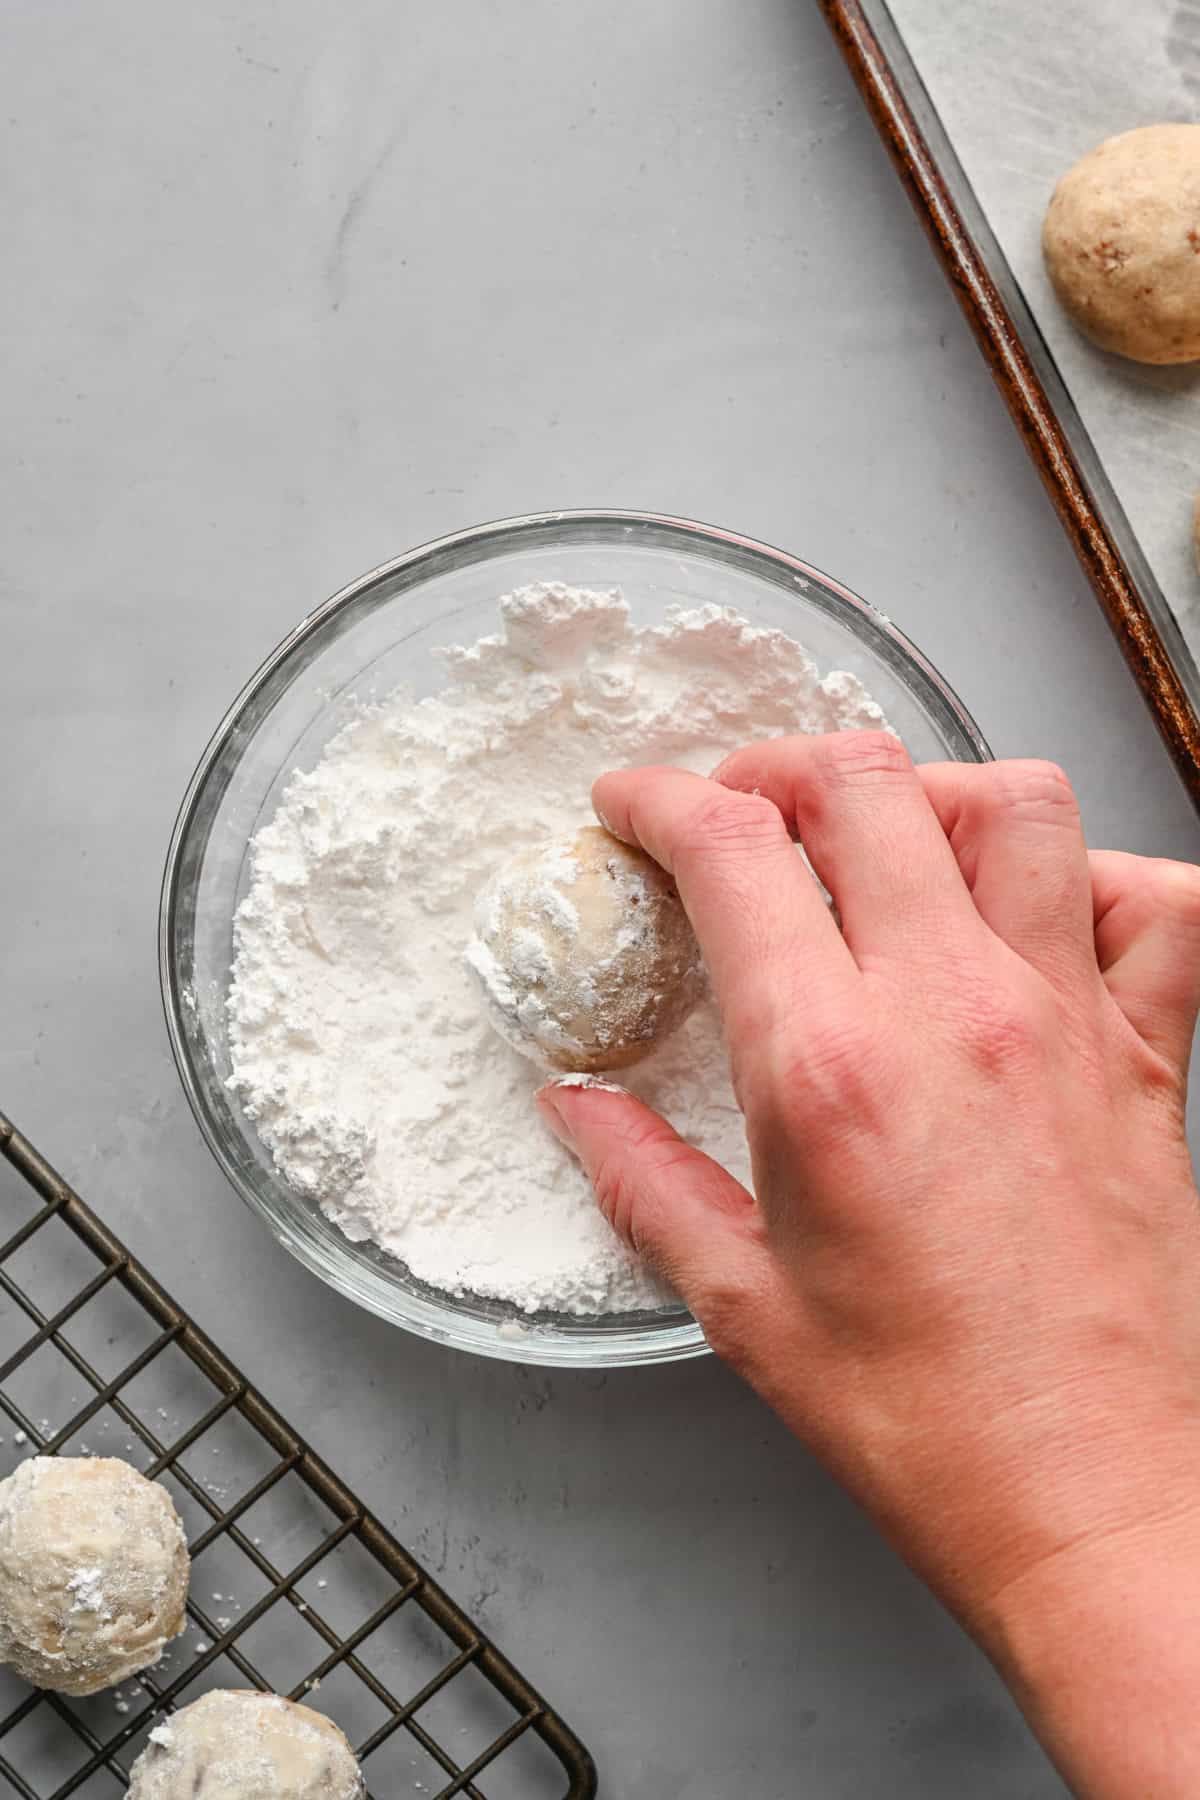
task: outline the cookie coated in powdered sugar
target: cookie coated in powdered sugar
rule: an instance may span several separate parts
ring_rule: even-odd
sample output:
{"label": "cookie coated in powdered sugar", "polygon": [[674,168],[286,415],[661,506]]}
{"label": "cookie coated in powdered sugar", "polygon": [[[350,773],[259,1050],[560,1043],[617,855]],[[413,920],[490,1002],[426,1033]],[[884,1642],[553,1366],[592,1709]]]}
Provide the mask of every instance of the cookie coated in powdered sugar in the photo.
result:
{"label": "cookie coated in powdered sugar", "polygon": [[[672,609],[659,627],[635,627],[622,596],[553,584],[529,586],[499,601],[499,633],[437,652],[449,677],[443,691],[417,702],[402,692],[362,708],[329,744],[315,769],[295,774],[252,848],[252,885],[238,912],[228,1011],[233,1087],[286,1180],[320,1204],[351,1238],[374,1240],[436,1289],[496,1297],[526,1312],[602,1313],[660,1306],[666,1297],[599,1216],[583,1174],[532,1114],[540,1072],[492,1031],[464,958],[476,896],[495,868],[522,847],[564,836],[594,821],[588,794],[596,774],[626,763],[668,762],[705,772],[748,738],[880,725],[883,715],[853,674],[821,675],[802,647],[782,632],[757,628],[727,608]],[[676,1033],[621,1079],[689,1138],[746,1180],[749,1159],[713,1004],[705,999]]]}
{"label": "cookie coated in powdered sugar", "polygon": [[119,1458],[38,1456],[26,1460],[0,1484],[0,1660],[36,1686],[76,1696],[91,1695],[159,1662],[166,1644],[183,1631],[190,1565],[182,1523],[167,1490]]}
{"label": "cookie coated in powdered sugar", "polygon": [[328,1718],[307,1707],[275,1695],[249,1691],[217,1689],[163,1719],[150,1731],[148,1743],[131,1771],[128,1800],[364,1800],[366,1789],[362,1772],[342,1731]]}

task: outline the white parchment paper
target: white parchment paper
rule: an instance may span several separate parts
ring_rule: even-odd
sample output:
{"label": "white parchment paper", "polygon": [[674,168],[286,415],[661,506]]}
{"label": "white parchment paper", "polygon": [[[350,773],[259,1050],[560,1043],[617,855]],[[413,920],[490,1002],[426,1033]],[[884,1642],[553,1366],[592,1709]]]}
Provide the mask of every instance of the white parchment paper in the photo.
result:
{"label": "white parchment paper", "polygon": [[1060,310],[1044,272],[1040,251],[1040,222],[1055,181],[1080,155],[1104,138],[1145,123],[1200,119],[1200,0],[922,0],[889,0],[889,8],[1068,387],[1126,513],[1194,654],[1200,659],[1200,582],[1192,552],[1192,508],[1200,483],[1200,364],[1177,368],[1144,367],[1096,350],[1077,333]]}

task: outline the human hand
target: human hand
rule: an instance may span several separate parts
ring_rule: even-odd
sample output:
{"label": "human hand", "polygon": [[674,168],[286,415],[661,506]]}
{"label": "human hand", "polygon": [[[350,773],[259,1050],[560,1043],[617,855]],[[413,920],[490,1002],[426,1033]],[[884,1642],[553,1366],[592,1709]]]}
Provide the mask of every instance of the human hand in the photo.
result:
{"label": "human hand", "polygon": [[[1066,1773],[1091,1796],[1180,1795],[1200,1792],[1200,1732],[1192,1722],[1200,1651],[1163,1663],[1161,1643],[1190,1641],[1200,1570],[1200,1216],[1184,1133],[1186,1070],[1200,993],[1200,872],[1183,865],[1088,853],[1067,779],[1047,764],[935,765],[916,771],[894,738],[873,733],[771,741],[734,754],[711,780],[665,768],[606,775],[595,787],[596,810],[618,837],[640,845],[673,874],[705,954],[722,1013],[751,1151],[756,1199],[628,1094],[551,1085],[540,1097],[546,1119],[580,1157],[613,1224],[681,1292],[717,1353],[738,1369],[871,1512],[895,1545],[989,1648]],[[1164,1718],[1149,1759],[1142,1738],[1123,1743],[1135,1711],[1145,1725],[1148,1667]],[[792,846],[797,835],[837,905],[842,932]]]}

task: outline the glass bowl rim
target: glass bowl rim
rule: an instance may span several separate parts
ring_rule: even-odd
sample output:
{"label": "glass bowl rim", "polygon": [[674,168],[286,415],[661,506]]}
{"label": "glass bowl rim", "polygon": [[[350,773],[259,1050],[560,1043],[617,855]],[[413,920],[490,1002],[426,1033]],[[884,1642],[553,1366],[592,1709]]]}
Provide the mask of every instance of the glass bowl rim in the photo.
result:
{"label": "glass bowl rim", "polygon": [[441,1305],[377,1282],[359,1281],[353,1264],[332,1260],[289,1225],[226,1155],[222,1136],[206,1105],[203,1079],[193,1064],[183,1017],[186,1004],[173,949],[182,865],[200,800],[235,731],[267,683],[330,621],[397,574],[454,557],[459,565],[480,563],[520,547],[520,541],[565,526],[567,542],[616,545],[640,527],[680,549],[762,573],[777,586],[782,572],[805,594],[810,583],[822,589],[866,626],[867,639],[882,638],[892,652],[893,665],[911,691],[914,675],[923,706],[933,699],[940,724],[958,736],[967,761],[988,762],[993,755],[971,714],[930,661],[885,614],[823,571],[786,551],[745,535],[672,514],[606,508],[558,510],[520,515],[468,527],[422,543],[358,576],[300,619],[243,684],[214,729],[190,777],[173,826],[162,877],[158,926],[158,958],[161,999],[173,1060],[191,1110],[213,1158],[237,1194],[284,1248],[331,1288],[385,1320],[426,1339],[508,1362],[589,1369],[650,1365],[706,1355],[710,1350],[694,1317],[654,1326],[652,1313],[643,1325],[579,1341],[541,1332],[535,1321],[528,1330],[504,1338],[495,1326],[484,1332],[446,1296]]}

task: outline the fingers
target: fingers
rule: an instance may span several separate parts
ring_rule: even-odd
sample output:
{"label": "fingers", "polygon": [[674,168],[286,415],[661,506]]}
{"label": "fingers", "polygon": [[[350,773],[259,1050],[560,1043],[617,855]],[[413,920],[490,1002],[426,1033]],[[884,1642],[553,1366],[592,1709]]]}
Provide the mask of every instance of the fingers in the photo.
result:
{"label": "fingers", "polygon": [[919,773],[956,856],[977,909],[993,932],[1060,990],[1094,980],[1095,966],[1092,926],[1091,879],[1079,810],[1068,777],[1051,762],[1010,760],[983,765],[926,765]]}
{"label": "fingers", "polygon": [[1019,955],[1059,988],[1095,978],[1090,877],[1078,807],[1066,776],[1050,763],[1013,761],[981,765],[926,765],[916,770],[884,734],[772,740],[736,753],[716,773],[721,783],[757,789],[776,803],[795,827],[825,885],[834,893],[852,949],[859,958],[865,952],[944,955],[947,932],[960,926],[969,907]]}
{"label": "fingers", "polygon": [[598,815],[618,837],[641,846],[673,875],[704,955],[723,1016],[735,1069],[740,1078],[758,1046],[794,1014],[801,995],[806,1006],[843,1008],[858,985],[858,972],[817,887],[792,844],[780,813],[767,799],[729,791],[697,775],[670,768],[642,768],[603,777],[592,791]]}
{"label": "fingers", "polygon": [[847,943],[860,964],[868,957],[928,957],[941,955],[949,931],[978,932],[978,921],[951,848],[910,759],[897,739],[882,731],[773,739],[736,752],[721,765],[713,779],[730,788],[765,795],[796,830],[817,872],[837,903]]}
{"label": "fingers", "polygon": [[738,1337],[738,1316],[744,1302],[747,1330],[752,1319],[755,1293],[768,1278],[769,1267],[755,1202],[747,1190],[715,1162],[683,1141],[664,1120],[630,1094],[620,1089],[552,1083],[538,1094],[539,1110],[550,1129],[579,1159],[594,1186],[602,1212],[625,1242],[663,1276],[703,1325],[731,1343]]}
{"label": "fingers", "polygon": [[1096,954],[1107,989],[1139,1035],[1186,1076],[1200,1001],[1200,870],[1191,865],[1112,852],[1093,853],[1090,860],[1093,893]]}

